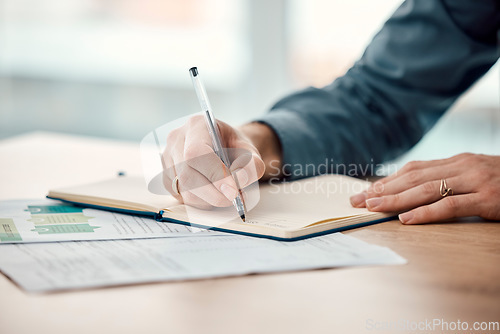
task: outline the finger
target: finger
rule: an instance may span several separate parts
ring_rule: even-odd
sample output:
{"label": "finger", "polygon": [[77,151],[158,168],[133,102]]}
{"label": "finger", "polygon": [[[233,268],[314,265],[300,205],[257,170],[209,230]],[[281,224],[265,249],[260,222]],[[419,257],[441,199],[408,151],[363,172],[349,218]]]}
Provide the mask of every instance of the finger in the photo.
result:
{"label": "finger", "polygon": [[[214,184],[219,190],[223,183],[226,184],[232,188],[236,188],[236,185],[232,179],[225,178],[231,174],[228,169],[224,164],[219,156],[215,152],[212,145],[212,141],[204,121],[201,117],[193,117],[190,121],[190,126],[187,131],[183,155],[185,160],[189,166],[198,171]],[[232,129],[227,125],[228,129],[223,128],[222,134],[224,138]]]}
{"label": "finger", "polygon": [[377,186],[380,183],[385,184],[409,172],[433,167],[443,167],[450,164],[463,160],[467,158],[472,155],[469,153],[465,153],[449,157],[451,158],[433,160],[425,161],[412,161],[406,164],[398,171],[389,176],[383,178],[374,183],[373,186]]}
{"label": "finger", "polygon": [[236,188],[228,189],[225,187],[230,187],[225,183],[222,184],[222,192],[217,189],[212,183],[197,171],[187,166],[178,176],[179,182],[179,188],[182,198],[183,196],[185,204],[192,205],[186,199],[185,194],[192,193],[212,206],[217,207],[226,207],[231,205],[233,200],[236,196],[238,192]]}
{"label": "finger", "polygon": [[[167,146],[162,156],[163,172],[163,182],[165,187],[176,199],[185,204],[201,208],[207,208],[212,205],[199,197],[195,190],[193,193],[192,190],[201,187],[210,183],[201,175],[185,164],[183,157],[185,137],[182,129],[176,129],[170,133],[167,139]],[[220,197],[223,197],[216,191],[204,190],[201,195],[206,194],[208,198],[212,199],[212,203],[217,204],[221,203]],[[176,184],[177,191],[174,190],[173,181],[176,178],[177,186]]]}
{"label": "finger", "polygon": [[436,222],[447,219],[477,215],[478,209],[477,209],[480,204],[480,196],[477,192],[470,194],[466,194],[446,197],[436,202],[429,205],[422,206],[407,212],[399,215],[400,221],[404,224],[419,224]]}
{"label": "finger", "polygon": [[263,176],[265,167],[263,160],[261,159],[259,155],[249,152],[241,154],[231,163],[230,169],[231,173],[235,176],[238,181],[240,187],[243,188],[259,180]]}
{"label": "finger", "polygon": [[209,210],[213,208],[213,206],[211,205],[201,198],[200,198],[193,193],[191,192],[185,192],[180,194],[184,195],[182,196],[184,203],[190,206],[201,209],[205,210]]}
{"label": "finger", "polygon": [[395,179],[384,184],[374,184],[371,188],[367,189],[366,199],[381,196],[400,193],[404,191],[423,184],[430,181],[446,179],[456,176],[461,172],[459,170],[460,166],[452,165],[444,169],[442,166],[437,167],[433,167],[415,170],[404,174]]}
{"label": "finger", "polygon": [[163,184],[166,190],[175,198],[179,201],[179,202],[184,203],[181,195],[174,191],[172,187],[173,183],[173,180],[171,179],[170,178],[165,170],[164,169],[163,176]]}
{"label": "finger", "polygon": [[[435,202],[443,198],[440,191],[441,181],[430,181],[423,184],[399,193],[385,196],[370,198],[366,200],[366,206],[370,211],[383,212],[399,212],[404,211]],[[446,186],[457,185],[452,188],[455,195],[462,194],[466,194],[474,191],[471,182],[464,182],[463,177],[455,177],[449,179]]]}
{"label": "finger", "polygon": [[[173,158],[176,159],[187,159],[176,164],[175,167],[179,181],[181,194],[184,198],[184,191],[191,192],[199,198],[216,207],[225,207],[231,205],[231,201],[237,196],[238,192],[237,187],[229,172],[218,156],[213,151],[210,147],[200,146],[197,149],[199,153],[208,152],[199,156],[197,152],[190,156],[191,153],[184,151],[184,157],[182,158],[178,152]],[[190,203],[185,200],[186,205]]]}
{"label": "finger", "polygon": [[237,191],[237,186],[228,169],[219,157],[218,157],[210,146],[202,145],[196,145],[198,146],[186,147],[184,153],[185,162],[189,168],[195,171],[203,177],[203,180],[206,180],[211,183],[223,194],[231,201],[236,197]]}
{"label": "finger", "polygon": [[[186,194],[190,192],[211,205],[218,207],[225,207],[231,205],[231,201],[237,196],[238,192],[236,187],[231,187],[229,184],[234,181],[231,176],[228,176],[219,181],[214,184],[198,171],[190,166],[187,161],[183,161],[174,165],[176,175],[178,182],[178,189],[186,204],[191,205],[191,203],[186,200]],[[179,159],[178,154],[173,156],[175,159]],[[220,189],[217,188],[218,183],[220,183]]]}
{"label": "finger", "polygon": [[[437,160],[425,161],[413,161],[407,164],[399,171],[389,176],[375,182],[365,191],[350,197],[351,205],[355,207],[366,207],[366,199],[385,195],[399,193],[413,186],[423,183],[427,181],[446,178],[457,175],[457,168],[452,168],[451,164],[455,163],[461,160],[468,158],[471,154],[466,153],[454,156],[450,158]],[[430,168],[432,171],[425,171]]]}
{"label": "finger", "polygon": [[184,203],[180,194],[173,190],[173,181],[176,175],[175,165],[171,156],[167,151],[167,147],[162,156],[163,172],[163,184],[166,190],[175,198],[182,203]]}

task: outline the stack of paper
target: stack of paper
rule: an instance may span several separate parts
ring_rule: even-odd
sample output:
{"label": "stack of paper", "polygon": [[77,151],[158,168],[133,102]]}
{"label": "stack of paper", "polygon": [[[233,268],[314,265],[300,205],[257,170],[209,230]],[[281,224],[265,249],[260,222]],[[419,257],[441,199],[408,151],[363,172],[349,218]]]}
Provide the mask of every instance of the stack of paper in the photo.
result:
{"label": "stack of paper", "polygon": [[[0,270],[28,291],[37,292],[151,282],[210,278],[227,276],[348,266],[402,264],[407,261],[388,248],[372,245],[340,233],[294,242],[284,242],[219,233],[208,232],[173,224],[161,223],[147,219],[67,206],[49,201],[13,202],[0,202]],[[58,240],[95,240],[91,241],[55,242],[35,242]],[[129,239],[123,240],[94,241],[97,239]],[[70,215],[63,220],[67,223],[62,223],[62,215]]]}

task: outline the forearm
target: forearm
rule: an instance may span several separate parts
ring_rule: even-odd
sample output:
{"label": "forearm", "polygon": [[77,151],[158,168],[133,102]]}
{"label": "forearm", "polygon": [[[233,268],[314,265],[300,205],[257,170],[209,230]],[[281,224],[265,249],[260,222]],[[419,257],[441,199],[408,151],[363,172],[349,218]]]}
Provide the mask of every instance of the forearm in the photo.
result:
{"label": "forearm", "polygon": [[262,180],[268,180],[272,178],[282,178],[282,159],[281,144],[275,132],[268,126],[264,124],[256,122],[252,122],[242,126],[238,129],[249,139],[259,152],[265,164],[265,171]]}
{"label": "forearm", "polygon": [[[439,118],[468,87],[491,67],[498,57],[495,45],[481,42],[459,29],[441,1],[416,1],[406,1],[390,19],[369,45],[361,59],[343,76],[330,85],[321,89],[309,88],[291,95],[278,102],[269,113],[258,119],[275,131],[282,145],[282,163],[286,178],[299,178],[327,172],[363,174],[371,166],[396,158],[417,143]],[[461,21],[472,22],[468,16],[481,17],[472,8]],[[465,4],[457,1],[457,6]],[[457,9],[453,12],[464,12]]]}

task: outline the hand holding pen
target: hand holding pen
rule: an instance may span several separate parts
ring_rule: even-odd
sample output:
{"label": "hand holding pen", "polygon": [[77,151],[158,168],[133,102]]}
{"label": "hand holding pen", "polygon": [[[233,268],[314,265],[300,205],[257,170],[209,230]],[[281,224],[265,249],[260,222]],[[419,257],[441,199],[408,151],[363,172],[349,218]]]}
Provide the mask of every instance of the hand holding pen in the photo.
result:
{"label": "hand holding pen", "polygon": [[[224,169],[230,168],[231,164],[227,153],[224,147],[223,148],[222,136],[216,123],[216,120],[212,112],[212,109],[207,96],[206,91],[202,82],[200,76],[196,67],[194,67],[189,70],[193,83],[207,126],[208,131],[212,142],[212,147],[224,166],[220,166]],[[242,198],[243,197],[237,175],[231,173],[235,185],[238,193],[233,200],[233,204],[243,222],[246,220],[245,213],[245,207]]]}
{"label": "hand holding pen", "polygon": [[[226,207],[234,204],[241,218],[243,201],[240,190],[261,178],[264,172],[264,164],[258,151],[249,139],[240,131],[219,120],[215,120],[202,85],[197,87],[197,94],[200,98],[204,94],[204,99],[199,99],[205,115],[198,115],[191,117],[185,125],[171,132],[167,139],[167,146],[163,154],[164,170],[163,178],[166,189],[181,202],[193,206],[204,209],[209,209],[213,207]],[[229,148],[231,152],[229,157],[224,148]],[[210,127],[209,116],[213,122],[213,127]],[[196,87],[196,80],[192,80]],[[219,144],[215,141],[219,138]]]}

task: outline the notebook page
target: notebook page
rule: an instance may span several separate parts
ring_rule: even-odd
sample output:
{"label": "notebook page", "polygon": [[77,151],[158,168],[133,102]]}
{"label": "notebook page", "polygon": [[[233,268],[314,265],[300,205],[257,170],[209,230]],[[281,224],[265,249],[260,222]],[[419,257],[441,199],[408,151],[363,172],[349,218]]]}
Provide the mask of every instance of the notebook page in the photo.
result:
{"label": "notebook page", "polygon": [[187,218],[192,223],[223,227],[228,224],[247,225],[252,225],[285,230],[297,230],[319,222],[326,222],[354,216],[370,215],[374,214],[363,208],[355,208],[350,205],[349,197],[366,189],[370,184],[369,182],[340,175],[326,175],[318,177],[277,184],[264,184],[260,186],[260,200],[255,208],[247,212],[247,220],[244,224],[236,214],[234,208],[219,208],[209,211],[191,208],[187,209],[183,206],[172,209],[172,213],[166,215],[173,218]]}
{"label": "notebook page", "polygon": [[247,220],[244,224],[237,215],[233,207],[202,210],[182,205],[172,196],[152,194],[148,191],[144,181],[141,177],[123,177],[91,184],[50,191],[49,196],[62,198],[78,202],[84,199],[95,199],[91,204],[110,206],[120,203],[130,209],[155,212],[167,210],[163,216],[202,225],[223,227],[228,224],[247,225],[252,225],[285,230],[296,230],[320,222],[325,222],[353,216],[373,214],[364,208],[353,208],[350,203],[349,197],[367,188],[371,184],[366,181],[340,175],[324,175],[316,177],[290,182],[260,185],[260,200],[256,207],[247,212]]}
{"label": "notebook page", "polygon": [[[117,178],[99,182],[66,188],[51,190],[48,195],[52,197],[60,198],[77,202],[85,202],[91,204],[109,206],[115,206],[112,204],[122,204],[122,208],[133,210],[143,211],[158,212],[163,209],[178,205],[180,204],[176,199],[168,195],[157,195],[149,192],[143,178],[141,177],[117,177]],[[89,203],[88,199],[94,199],[93,203]]]}

